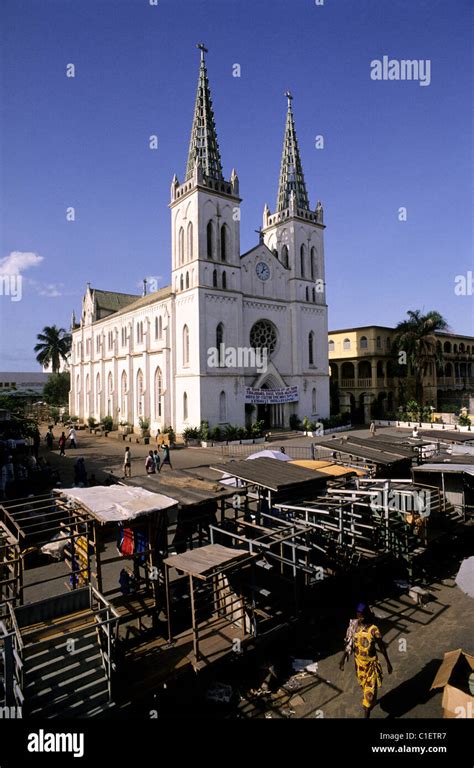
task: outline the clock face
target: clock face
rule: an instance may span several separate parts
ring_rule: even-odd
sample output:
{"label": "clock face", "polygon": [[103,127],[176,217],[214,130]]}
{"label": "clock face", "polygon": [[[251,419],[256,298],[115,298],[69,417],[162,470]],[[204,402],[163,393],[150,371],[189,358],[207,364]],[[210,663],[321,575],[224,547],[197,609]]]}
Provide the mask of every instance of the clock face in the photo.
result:
{"label": "clock face", "polygon": [[264,262],[258,262],[256,266],[256,273],[259,279],[263,281],[266,281],[270,276],[270,269],[268,265]]}

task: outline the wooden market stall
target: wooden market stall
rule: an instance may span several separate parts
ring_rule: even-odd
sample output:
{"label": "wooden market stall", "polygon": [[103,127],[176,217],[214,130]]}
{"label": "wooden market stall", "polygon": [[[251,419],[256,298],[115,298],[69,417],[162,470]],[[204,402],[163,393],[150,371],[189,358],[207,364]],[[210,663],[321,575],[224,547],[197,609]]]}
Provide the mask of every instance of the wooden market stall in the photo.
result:
{"label": "wooden market stall", "polygon": [[[148,613],[155,619],[157,610],[160,606],[160,587],[163,583],[163,558],[167,552],[168,525],[171,517],[176,516],[178,501],[160,493],[154,493],[142,488],[123,485],[65,489],[61,491],[61,496],[66,499],[75,513],[86,516],[90,523],[89,548],[93,559],[90,574],[91,583],[99,593],[105,596],[121,617],[122,623],[136,618],[140,623],[141,617]],[[117,554],[110,554],[111,539],[115,539]],[[106,578],[105,570],[113,567],[111,578]],[[124,565],[117,579],[118,564]]]}

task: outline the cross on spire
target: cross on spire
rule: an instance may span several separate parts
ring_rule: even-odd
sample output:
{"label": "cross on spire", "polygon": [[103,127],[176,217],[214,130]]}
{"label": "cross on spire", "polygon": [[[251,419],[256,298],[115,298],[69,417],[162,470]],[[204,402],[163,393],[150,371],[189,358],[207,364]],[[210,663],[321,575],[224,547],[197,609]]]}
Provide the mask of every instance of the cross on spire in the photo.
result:
{"label": "cross on spire", "polygon": [[205,54],[208,50],[203,43],[198,43],[197,47],[201,53],[201,57],[193,120],[188,155],[185,177],[185,181],[192,177],[196,162],[200,165],[204,174],[214,179],[222,180],[223,176],[220,152],[218,143],[214,116],[205,60]]}
{"label": "cross on spire", "polygon": [[284,95],[286,96],[288,104],[280,171],[276,211],[280,212],[289,207],[290,195],[294,191],[297,208],[309,211],[309,203],[299,151],[292,109],[292,103],[293,97],[290,91],[286,91]]}

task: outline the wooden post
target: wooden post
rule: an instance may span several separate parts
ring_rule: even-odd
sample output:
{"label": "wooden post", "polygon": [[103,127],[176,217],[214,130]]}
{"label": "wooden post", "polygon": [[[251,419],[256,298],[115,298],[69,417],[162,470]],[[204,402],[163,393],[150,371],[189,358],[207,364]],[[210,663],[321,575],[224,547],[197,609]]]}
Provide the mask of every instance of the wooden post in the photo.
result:
{"label": "wooden post", "polygon": [[193,583],[193,578],[191,574],[189,576],[190,593],[191,605],[192,619],[193,641],[194,654],[195,658],[195,662],[197,663],[199,659],[199,642],[198,629],[197,618],[195,612],[194,588]]}
{"label": "wooden post", "polygon": [[102,570],[100,550],[100,537],[98,521],[94,520],[94,526],[93,530],[94,534],[94,549],[96,564],[96,572],[97,590],[102,594],[103,590],[102,579]]}
{"label": "wooden post", "polygon": [[167,619],[168,635],[168,641],[171,645],[172,641],[171,615],[171,598],[170,594],[169,573],[169,566],[165,564],[165,580],[166,602]]}

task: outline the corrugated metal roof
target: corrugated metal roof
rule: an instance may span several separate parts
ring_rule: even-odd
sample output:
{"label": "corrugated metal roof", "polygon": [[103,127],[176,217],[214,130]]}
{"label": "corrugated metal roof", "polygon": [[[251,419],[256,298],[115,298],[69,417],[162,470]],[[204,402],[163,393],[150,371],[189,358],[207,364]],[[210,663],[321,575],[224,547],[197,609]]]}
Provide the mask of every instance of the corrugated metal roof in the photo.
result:
{"label": "corrugated metal roof", "polygon": [[371,461],[373,463],[384,465],[389,465],[397,462],[403,460],[411,459],[414,455],[410,450],[407,456],[407,450],[404,450],[390,446],[388,451],[385,446],[382,447],[375,444],[376,441],[369,438],[366,440],[359,438],[355,441],[350,437],[346,438],[335,438],[321,441],[318,445],[328,450],[351,455]]}
{"label": "corrugated metal roof", "polygon": [[232,461],[225,464],[212,465],[211,469],[230,475],[246,482],[277,492],[298,484],[327,481],[327,475],[297,466],[290,462],[284,462],[269,458],[258,458],[252,461]]}
{"label": "corrugated metal roof", "polygon": [[196,548],[183,553],[171,556],[165,559],[164,563],[169,566],[194,576],[202,575],[211,570],[222,565],[229,564],[245,556],[250,556],[247,550],[232,549],[218,544],[212,544]]}
{"label": "corrugated metal roof", "polygon": [[468,441],[474,441],[474,432],[465,432],[442,430],[436,430],[423,430],[418,433],[425,437],[430,437],[434,441],[452,441],[461,443]]}
{"label": "corrugated metal roof", "polygon": [[336,477],[341,476],[347,476],[353,474],[358,476],[365,477],[367,473],[365,471],[352,467],[348,467],[322,460],[297,460],[291,461],[292,465],[300,466],[311,470],[315,470],[321,473]]}
{"label": "corrugated metal roof", "polygon": [[413,471],[416,472],[444,473],[449,472],[458,473],[462,472],[474,476],[474,465],[472,464],[444,463],[438,464],[424,464],[417,467],[413,467]]}

